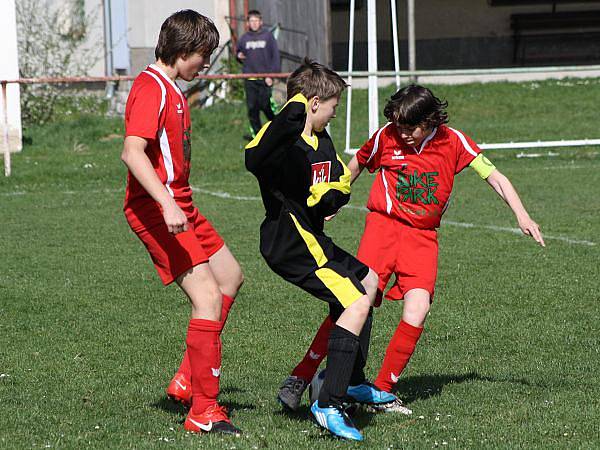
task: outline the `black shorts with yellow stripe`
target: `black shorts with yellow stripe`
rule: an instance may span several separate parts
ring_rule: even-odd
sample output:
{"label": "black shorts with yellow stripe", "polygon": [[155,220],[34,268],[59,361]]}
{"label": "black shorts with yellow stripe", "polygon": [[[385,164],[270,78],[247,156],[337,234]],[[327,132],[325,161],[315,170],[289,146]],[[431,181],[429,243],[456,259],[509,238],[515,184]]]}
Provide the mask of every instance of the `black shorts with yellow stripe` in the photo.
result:
{"label": "black shorts with yellow stripe", "polygon": [[368,274],[369,268],[349,253],[335,245],[329,237],[321,233],[315,233],[295,214],[283,207],[278,219],[265,219],[261,226],[260,239],[260,251],[270,268],[281,277],[320,299],[347,308],[366,293],[361,281]]}

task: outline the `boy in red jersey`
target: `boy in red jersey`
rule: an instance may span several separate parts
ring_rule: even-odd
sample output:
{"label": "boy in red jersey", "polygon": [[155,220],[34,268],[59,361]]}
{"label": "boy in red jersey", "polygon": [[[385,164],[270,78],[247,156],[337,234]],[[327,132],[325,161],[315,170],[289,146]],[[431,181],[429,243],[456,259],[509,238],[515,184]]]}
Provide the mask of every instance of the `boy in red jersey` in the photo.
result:
{"label": "boy in red jersey", "polygon": [[185,430],[196,432],[218,432],[237,435],[241,432],[232,425],[225,409],[217,403],[221,365],[221,334],[230,308],[243,280],[240,266],[213,227],[193,204],[189,182],[191,147],[191,130],[190,113],[186,99],[175,83],[177,77],[190,82],[205,67],[219,40],[219,34],[211,20],[192,10],[184,10],[171,15],[162,25],[155,53],[156,63],[149,66],[135,79],[126,105],[125,120],[126,135],[121,158],[129,169],[124,210],[129,225],[146,247],[162,281],[166,286],[175,280],[191,301],[192,311],[186,338],[187,348],[180,367],[166,391],[169,396],[191,407],[184,425]]}
{"label": "boy in red jersey", "polygon": [[[511,208],[523,233],[530,236],[541,245],[545,246],[539,227],[530,217],[510,181],[495,168],[471,139],[460,131],[448,127],[447,103],[436,98],[430,90],[421,86],[409,85],[393,95],[383,111],[389,122],[377,131],[359,150],[348,165],[353,183],[364,168],[376,173],[367,204],[368,212],[357,258],[378,272],[379,280],[377,304],[381,303],[382,297],[391,275],[395,274],[395,282],[385,296],[390,300],[404,300],[402,319],[390,341],[375,384],[381,390],[391,392],[413,353],[420,336],[432,301],[437,273],[438,244],[436,230],[449,202],[455,175],[469,165],[484,179]],[[279,398],[298,398],[297,406],[305,385],[313,376],[327,350],[325,343],[331,324],[326,318],[305,357],[284,382]],[[382,406],[378,410],[411,414],[410,410],[398,401]]]}

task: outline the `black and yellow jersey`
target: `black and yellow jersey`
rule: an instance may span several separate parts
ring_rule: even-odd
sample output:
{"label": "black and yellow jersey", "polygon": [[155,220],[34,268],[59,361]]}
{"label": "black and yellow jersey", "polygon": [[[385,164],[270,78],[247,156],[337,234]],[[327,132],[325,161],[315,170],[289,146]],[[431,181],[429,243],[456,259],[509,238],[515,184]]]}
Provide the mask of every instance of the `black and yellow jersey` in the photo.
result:
{"label": "black and yellow jersey", "polygon": [[306,115],[306,99],[302,94],[298,94],[286,103],[274,120],[265,124],[255,138],[246,147],[245,161],[247,169],[257,177],[260,187],[267,218],[278,217],[283,204],[305,219],[313,230],[322,231],[325,217],[335,213],[350,200],[350,172],[335,151],[331,138],[326,131],[316,132],[310,137],[303,134]]}
{"label": "black and yellow jersey", "polygon": [[254,139],[246,146],[245,155],[246,168],[255,175],[258,181],[266,214],[260,231],[260,250],[268,265],[279,275],[323,300],[341,303],[345,308],[365,293],[361,281],[368,272],[368,267],[337,246],[323,232],[324,218],[335,213],[350,200],[350,171],[336,153],[331,139],[326,131],[317,132],[310,136],[302,135],[305,125],[307,100],[301,93],[288,101],[272,121],[265,124]]}

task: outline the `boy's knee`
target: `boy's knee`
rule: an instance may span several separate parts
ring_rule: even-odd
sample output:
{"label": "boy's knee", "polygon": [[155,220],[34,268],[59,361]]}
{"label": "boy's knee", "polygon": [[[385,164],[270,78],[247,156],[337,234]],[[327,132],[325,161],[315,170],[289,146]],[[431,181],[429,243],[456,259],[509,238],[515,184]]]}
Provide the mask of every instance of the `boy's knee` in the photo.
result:
{"label": "boy's knee", "polygon": [[371,300],[371,304],[374,304],[375,295],[377,291],[379,282],[379,278],[376,272],[375,273],[371,268],[368,273],[365,277],[361,282],[367,292],[367,294]]}
{"label": "boy's knee", "polygon": [[358,314],[362,316],[367,317],[373,305],[373,299],[369,296],[362,296],[350,306],[356,314]]}
{"label": "boy's knee", "polygon": [[245,278],[243,274],[240,270],[233,281],[232,285],[232,289],[233,293],[232,297],[235,297],[241,288],[245,280]]}
{"label": "boy's knee", "polygon": [[234,270],[230,270],[226,279],[222,280],[219,285],[220,291],[225,295],[235,298],[239,291],[245,279],[243,274],[241,270],[238,265],[238,268]]}
{"label": "boy's knee", "polygon": [[404,302],[403,319],[409,323],[417,326],[421,326],[430,310],[431,304],[430,299],[430,295],[427,291],[420,289],[412,291],[409,291],[405,296]]}

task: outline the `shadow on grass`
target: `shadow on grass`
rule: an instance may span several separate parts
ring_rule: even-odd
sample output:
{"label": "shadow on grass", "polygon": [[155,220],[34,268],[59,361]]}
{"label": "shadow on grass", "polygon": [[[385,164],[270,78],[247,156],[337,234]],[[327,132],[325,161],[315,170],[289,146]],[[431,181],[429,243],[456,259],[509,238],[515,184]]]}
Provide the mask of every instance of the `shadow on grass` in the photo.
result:
{"label": "shadow on grass", "polygon": [[470,372],[465,374],[443,374],[437,375],[415,376],[408,377],[399,381],[395,387],[394,391],[406,404],[419,400],[423,400],[431,397],[440,395],[446,385],[475,381],[482,381],[494,383],[500,382],[526,385],[528,386],[532,384],[524,379],[517,379],[497,378],[486,376],[482,376],[475,372]]}
{"label": "shadow on grass", "polygon": [[153,403],[151,406],[157,409],[160,409],[164,411],[172,414],[183,415],[187,414],[188,409],[178,402],[174,402],[167,397],[164,397],[159,400]]}
{"label": "shadow on grass", "polygon": [[[150,405],[153,407],[175,415],[187,415],[188,411],[188,408],[184,407],[181,403],[175,402],[166,397],[164,397]],[[227,401],[225,402],[218,402],[227,407],[228,411],[235,413],[236,410],[252,410],[256,409],[255,405],[244,403]],[[232,392],[242,392],[244,391],[234,388]]]}

